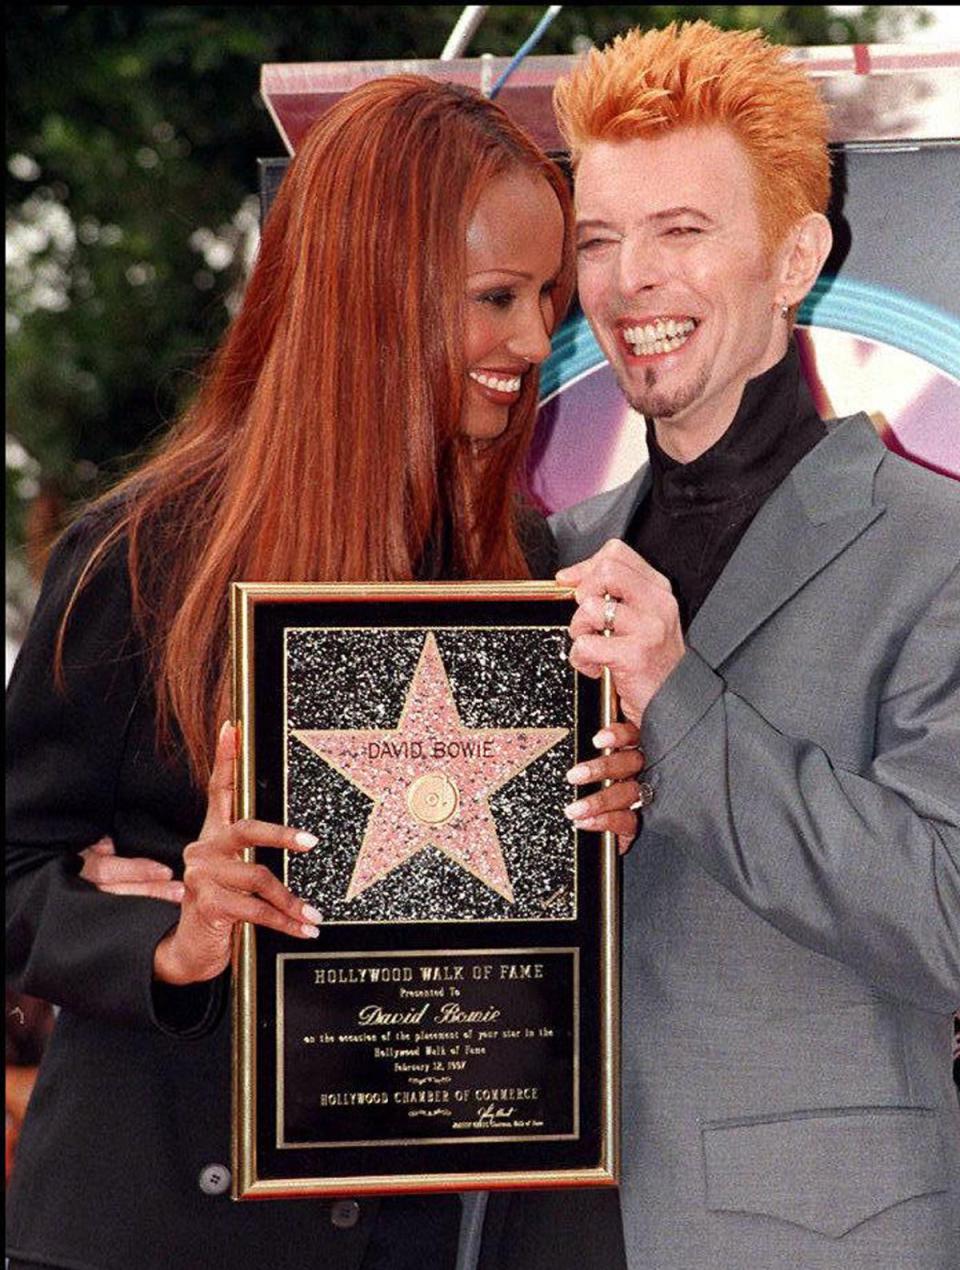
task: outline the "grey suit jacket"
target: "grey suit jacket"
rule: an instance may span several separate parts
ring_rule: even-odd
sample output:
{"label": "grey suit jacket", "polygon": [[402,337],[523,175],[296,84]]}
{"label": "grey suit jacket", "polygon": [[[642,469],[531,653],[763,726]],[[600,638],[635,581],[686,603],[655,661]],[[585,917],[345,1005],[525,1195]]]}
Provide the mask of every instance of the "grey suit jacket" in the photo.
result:
{"label": "grey suit jacket", "polygon": [[[951,1017],[960,995],[960,487],[887,452],[862,414],[836,423],[762,507],[689,629],[687,654],[647,708],[641,738],[656,796],[624,866],[622,1210],[630,1270],[955,1270],[960,1264],[960,1111],[950,1069]],[[552,518],[563,564],[582,559],[625,529],[650,480],[644,469],[627,485]]]}

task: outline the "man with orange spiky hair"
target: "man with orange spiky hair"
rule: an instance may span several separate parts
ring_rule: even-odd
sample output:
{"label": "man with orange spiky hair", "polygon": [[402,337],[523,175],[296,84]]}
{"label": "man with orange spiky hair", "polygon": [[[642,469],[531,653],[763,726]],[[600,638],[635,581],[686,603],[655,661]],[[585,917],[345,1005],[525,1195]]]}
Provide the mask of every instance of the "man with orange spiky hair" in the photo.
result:
{"label": "man with orange spiky hair", "polygon": [[[629,402],[647,418],[650,460],[626,486],[555,517],[553,525],[578,601],[571,661],[590,676],[610,666],[625,714],[639,725],[647,763],[642,834],[624,863],[622,1211],[626,1262],[634,1270],[941,1270],[960,1264],[960,1111],[950,1072],[951,1015],[960,1000],[960,683],[958,677],[960,498],[953,483],[886,452],[865,415],[822,423],[807,392],[791,335],[794,315],[830,251],[825,110],[803,70],[755,33],[732,33],[698,22],[625,36],[589,56],[556,91],[557,112],[574,158],[581,304]],[[534,1266],[566,1266],[562,1239]],[[567,813],[589,828],[588,810],[574,802]]]}

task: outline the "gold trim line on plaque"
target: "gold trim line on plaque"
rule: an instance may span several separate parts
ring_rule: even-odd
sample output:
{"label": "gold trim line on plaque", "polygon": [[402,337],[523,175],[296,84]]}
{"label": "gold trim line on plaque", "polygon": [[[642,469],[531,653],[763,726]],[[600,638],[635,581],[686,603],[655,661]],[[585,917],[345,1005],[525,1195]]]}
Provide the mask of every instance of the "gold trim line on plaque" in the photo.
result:
{"label": "gold trim line on plaque", "polygon": [[313,583],[261,583],[235,582],[230,585],[250,599],[274,602],[307,602],[326,599],[350,599],[360,601],[377,601],[385,599],[438,601],[477,598],[483,600],[532,598],[562,600],[575,599],[575,588],[548,581],[530,580],[505,582]]}
{"label": "gold trim line on plaque", "polygon": [[[276,956],[280,968],[275,985],[275,1045],[276,1065],[275,1124],[277,1149],[330,1149],[407,1146],[451,1145],[480,1142],[525,1142],[576,1141],[581,1137],[580,1113],[580,1048],[581,1026],[580,989],[580,947],[549,945],[542,947],[485,948],[406,950],[401,951],[377,950],[280,953]],[[333,1141],[303,1141],[289,1142],[284,1140],[282,1119],[285,1096],[284,1058],[285,998],[284,972],[287,961],[379,960],[461,956],[557,956],[570,955],[572,965],[571,986],[572,1005],[571,1018],[572,1087],[570,1105],[572,1129],[569,1133],[512,1135],[499,1134],[467,1136],[458,1135],[429,1138],[340,1139]],[[371,1035],[371,1044],[376,1044],[376,1037]]]}
{"label": "gold trim line on plaque", "polygon": [[547,1187],[564,1188],[613,1185],[615,1180],[604,1167],[591,1167],[583,1169],[550,1170],[534,1173],[529,1172],[421,1174],[403,1175],[398,1183],[398,1175],[270,1180],[256,1181],[241,1193],[243,1198],[278,1198],[298,1196],[308,1197],[354,1195],[388,1195],[509,1188],[524,1189]]}
{"label": "gold trim line on plaque", "polygon": [[[255,1134],[256,1112],[255,1047],[256,1037],[255,932],[250,924],[242,924],[235,938],[231,995],[233,1071],[233,1173],[232,1190],[234,1197],[247,1192],[256,1180],[256,1147]],[[236,811],[239,818],[250,817],[254,800],[253,775],[254,700],[251,670],[254,650],[253,601],[241,586],[231,586],[231,628],[234,665],[234,717],[241,733],[237,766]],[[249,847],[244,853],[247,860],[253,857]]]}

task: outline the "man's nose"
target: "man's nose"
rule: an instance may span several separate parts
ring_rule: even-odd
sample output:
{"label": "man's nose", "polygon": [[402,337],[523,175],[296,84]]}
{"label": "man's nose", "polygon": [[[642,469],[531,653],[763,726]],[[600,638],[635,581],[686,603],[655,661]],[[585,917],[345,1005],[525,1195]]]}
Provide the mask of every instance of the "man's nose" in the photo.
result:
{"label": "man's nose", "polygon": [[623,296],[631,296],[663,284],[667,273],[665,256],[655,239],[646,234],[626,237],[621,246],[619,264],[619,283]]}

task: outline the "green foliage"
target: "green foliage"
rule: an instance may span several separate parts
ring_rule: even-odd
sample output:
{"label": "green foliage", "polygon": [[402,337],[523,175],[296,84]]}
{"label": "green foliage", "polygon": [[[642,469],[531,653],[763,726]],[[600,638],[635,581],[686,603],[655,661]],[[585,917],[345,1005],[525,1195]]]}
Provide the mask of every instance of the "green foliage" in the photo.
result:
{"label": "green foliage", "polygon": [[[438,57],[461,6],[330,5],[318,6],[40,6],[10,7],[7,38],[8,428],[20,445],[7,472],[7,541],[22,539],[22,511],[38,480],[60,487],[69,501],[88,494],[173,417],[194,384],[197,368],[219,337],[235,303],[256,232],[256,159],[283,150],[257,92],[260,65],[272,62]],[[811,44],[873,38],[889,18],[888,8],[870,5],[858,21],[833,19],[825,7],[784,5],[598,6],[566,6],[536,51],[566,53],[635,25],[650,26],[701,15],[724,27],[762,27],[782,43]],[[544,7],[501,5],[492,7],[467,52],[511,55],[531,31]]]}

